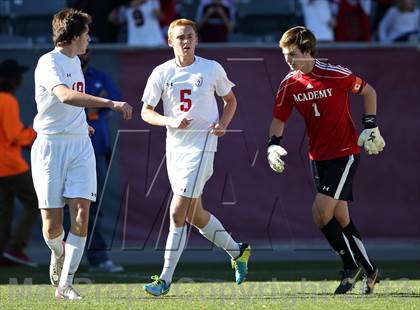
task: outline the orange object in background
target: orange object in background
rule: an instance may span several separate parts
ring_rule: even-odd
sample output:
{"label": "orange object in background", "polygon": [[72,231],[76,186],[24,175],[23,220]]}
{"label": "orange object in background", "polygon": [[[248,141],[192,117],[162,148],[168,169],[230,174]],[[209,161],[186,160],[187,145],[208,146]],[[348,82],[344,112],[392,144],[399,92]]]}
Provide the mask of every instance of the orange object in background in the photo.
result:
{"label": "orange object in background", "polygon": [[18,103],[16,99],[11,93],[5,92],[0,92],[0,177],[10,176],[19,174],[29,170],[29,166],[22,156],[21,148],[25,146],[30,146],[36,137],[36,132],[31,128],[25,128],[20,120]]}

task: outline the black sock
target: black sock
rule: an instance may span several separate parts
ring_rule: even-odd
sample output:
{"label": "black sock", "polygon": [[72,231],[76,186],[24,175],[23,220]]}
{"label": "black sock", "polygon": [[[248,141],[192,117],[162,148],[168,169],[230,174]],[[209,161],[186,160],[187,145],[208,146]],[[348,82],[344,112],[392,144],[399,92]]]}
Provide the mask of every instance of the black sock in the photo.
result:
{"label": "black sock", "polygon": [[326,238],[335,252],[339,255],[342,260],[343,265],[344,269],[348,269],[353,270],[359,268],[354,258],[350,248],[345,239],[346,238],[343,233],[343,229],[338,222],[334,216],[321,230],[324,234]]}
{"label": "black sock", "polygon": [[365,269],[367,274],[371,274],[375,271],[376,267],[374,263],[370,259],[367,253],[363,244],[361,236],[358,230],[350,218],[350,222],[343,230],[343,231],[347,238],[349,242],[351,249],[354,254],[356,259]]}

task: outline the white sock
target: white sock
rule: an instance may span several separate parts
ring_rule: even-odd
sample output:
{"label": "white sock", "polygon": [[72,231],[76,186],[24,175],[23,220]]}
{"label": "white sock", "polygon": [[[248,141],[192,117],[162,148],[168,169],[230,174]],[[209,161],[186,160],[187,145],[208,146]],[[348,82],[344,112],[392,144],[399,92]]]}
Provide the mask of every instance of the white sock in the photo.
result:
{"label": "white sock", "polygon": [[169,285],[172,281],[173,274],[186,244],[187,227],[186,225],[182,227],[175,227],[174,229],[170,229],[167,240],[165,248],[164,261],[164,266],[161,274],[160,279],[164,280]]}
{"label": "white sock", "polygon": [[81,236],[77,236],[69,232],[66,242],[65,249],[65,257],[62,270],[61,277],[59,283],[59,287],[64,287],[68,285],[72,285],[74,276],[74,274],[77,270],[81,261],[86,241],[86,236],[82,237]]}
{"label": "white sock", "polygon": [[232,258],[238,257],[240,253],[239,244],[235,242],[229,233],[225,229],[220,222],[215,216],[211,215],[208,224],[203,228],[198,231],[209,240],[219,247],[223,248]]}
{"label": "white sock", "polygon": [[56,258],[58,258],[62,256],[64,251],[63,242],[62,242],[64,238],[65,235],[64,230],[63,230],[60,236],[57,237],[53,239],[47,239],[45,235],[43,236],[46,243],[51,250],[53,254]]}

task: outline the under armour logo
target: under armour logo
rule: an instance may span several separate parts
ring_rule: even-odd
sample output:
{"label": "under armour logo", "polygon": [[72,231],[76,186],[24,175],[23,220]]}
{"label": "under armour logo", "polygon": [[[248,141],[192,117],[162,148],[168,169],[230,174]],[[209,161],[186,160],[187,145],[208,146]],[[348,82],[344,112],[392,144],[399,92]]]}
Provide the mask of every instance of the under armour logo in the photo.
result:
{"label": "under armour logo", "polygon": [[169,87],[173,87],[173,82],[168,83],[170,82],[166,82],[166,86]]}
{"label": "under armour logo", "polygon": [[329,187],[325,186],[323,186],[322,190],[329,191]]}
{"label": "under armour logo", "polygon": [[66,73],[66,77],[71,77],[71,73]]}
{"label": "under armour logo", "polygon": [[96,198],[97,194],[95,193],[91,193],[91,196]]}

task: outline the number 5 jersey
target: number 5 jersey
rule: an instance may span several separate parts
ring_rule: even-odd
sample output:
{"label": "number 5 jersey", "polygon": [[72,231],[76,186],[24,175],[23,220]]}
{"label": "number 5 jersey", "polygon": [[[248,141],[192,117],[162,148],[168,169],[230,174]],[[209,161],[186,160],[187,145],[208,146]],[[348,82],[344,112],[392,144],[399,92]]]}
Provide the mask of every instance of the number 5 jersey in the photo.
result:
{"label": "number 5 jersey", "polygon": [[164,115],[173,118],[188,118],[192,120],[189,126],[184,129],[174,129],[167,126],[166,150],[173,152],[184,153],[206,151],[217,151],[217,138],[214,134],[209,134],[209,125],[218,121],[219,116],[215,93],[219,96],[226,96],[234,85],[227,77],[226,72],[218,62],[195,56],[195,60],[191,65],[184,67],[177,66],[174,59],[169,60],[155,68],[149,78],[143,94],[142,101],[146,104],[156,107],[161,98],[163,102]]}

